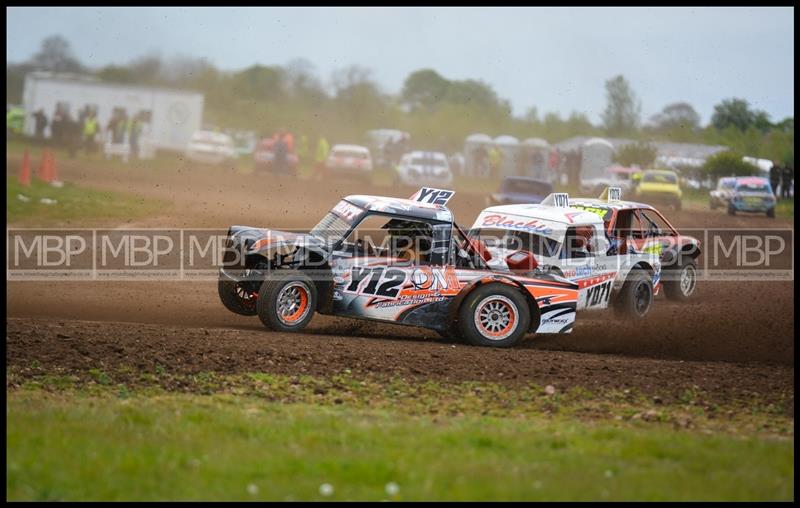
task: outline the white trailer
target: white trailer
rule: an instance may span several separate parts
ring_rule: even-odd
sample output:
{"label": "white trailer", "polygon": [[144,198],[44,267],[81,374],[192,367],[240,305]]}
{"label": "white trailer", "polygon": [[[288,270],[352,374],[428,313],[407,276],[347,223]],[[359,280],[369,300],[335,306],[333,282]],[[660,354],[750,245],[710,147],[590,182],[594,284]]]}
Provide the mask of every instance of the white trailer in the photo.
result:
{"label": "white trailer", "polygon": [[79,112],[87,105],[96,111],[99,128],[104,130],[115,111],[124,111],[129,118],[142,112],[149,112],[148,140],[155,149],[184,151],[194,131],[201,130],[204,100],[201,93],[172,89],[103,82],[91,77],[40,72],[33,72],[26,75],[23,96],[23,106],[26,114],[24,132],[31,136],[35,134],[34,112],[42,108],[50,123],[58,106],[67,108],[72,119],[77,120]]}

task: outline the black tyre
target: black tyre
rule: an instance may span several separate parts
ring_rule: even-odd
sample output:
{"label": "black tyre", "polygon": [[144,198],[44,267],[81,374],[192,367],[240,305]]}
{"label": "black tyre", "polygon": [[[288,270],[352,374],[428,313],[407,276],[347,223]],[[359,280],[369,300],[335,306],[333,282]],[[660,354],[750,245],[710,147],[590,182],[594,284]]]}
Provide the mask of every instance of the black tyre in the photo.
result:
{"label": "black tyre", "polygon": [[459,311],[458,330],[467,343],[478,346],[498,347],[505,348],[514,346],[524,337],[530,326],[531,319],[528,304],[524,296],[519,290],[502,283],[491,283],[480,287],[472,291],[464,300]]}
{"label": "black tyre", "polygon": [[457,329],[453,327],[451,327],[445,330],[436,330],[437,334],[447,343],[462,343],[463,339]]}
{"label": "black tyre", "polygon": [[317,297],[315,285],[307,275],[295,270],[286,270],[271,274],[261,286],[257,303],[257,312],[260,319],[267,328],[277,331],[294,332],[301,330],[311,321],[317,306]]}
{"label": "black tyre", "polygon": [[653,298],[653,285],[651,276],[644,269],[633,269],[629,274],[620,292],[617,296],[614,307],[617,314],[621,317],[637,320],[643,319],[647,314],[652,306]]}
{"label": "black tyre", "polygon": [[257,303],[258,293],[248,290],[246,284],[227,280],[219,280],[218,285],[218,291],[220,299],[224,306],[230,311],[241,315],[252,316],[257,314]]}
{"label": "black tyre", "polygon": [[663,284],[665,295],[669,300],[684,301],[689,300],[696,290],[697,278],[697,264],[695,259],[685,259],[679,264],[664,269],[665,280]]}
{"label": "black tyre", "polygon": [[772,218],[776,217],[775,216],[775,209],[774,207],[766,211],[766,213],[767,217]]}
{"label": "black tyre", "polygon": [[734,216],[736,215],[736,211],[735,207],[731,204],[729,204],[728,207],[727,211],[728,215]]}

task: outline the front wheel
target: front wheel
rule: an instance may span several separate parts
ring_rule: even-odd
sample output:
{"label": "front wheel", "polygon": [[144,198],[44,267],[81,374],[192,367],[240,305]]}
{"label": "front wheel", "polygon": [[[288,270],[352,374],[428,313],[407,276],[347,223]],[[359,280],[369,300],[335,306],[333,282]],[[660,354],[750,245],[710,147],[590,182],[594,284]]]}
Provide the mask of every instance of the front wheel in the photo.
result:
{"label": "front wheel", "polygon": [[522,339],[530,327],[531,317],[527,301],[520,291],[502,283],[494,283],[482,286],[474,290],[466,297],[459,310],[459,330],[466,341],[472,345],[505,348],[512,347]]}
{"label": "front wheel", "polygon": [[312,320],[317,304],[317,297],[315,285],[307,275],[295,270],[287,270],[282,273],[273,273],[261,286],[257,303],[257,312],[260,319],[267,328],[277,331],[290,332],[295,332],[304,328]]}
{"label": "front wheel", "polygon": [[728,207],[728,215],[734,216],[736,215],[736,211],[735,207],[731,204],[729,204]]}
{"label": "front wheel", "polygon": [[649,313],[653,300],[653,286],[652,279],[646,271],[641,269],[634,269],[630,273],[621,290],[614,305],[616,313],[621,316],[635,320],[641,320]]}
{"label": "front wheel", "polygon": [[663,283],[665,295],[669,300],[684,301],[689,299],[695,292],[697,280],[697,263],[695,259],[689,259],[675,266],[665,269],[667,279]]}
{"label": "front wheel", "polygon": [[775,216],[775,208],[770,208],[766,213],[767,217],[772,218],[776,217]]}

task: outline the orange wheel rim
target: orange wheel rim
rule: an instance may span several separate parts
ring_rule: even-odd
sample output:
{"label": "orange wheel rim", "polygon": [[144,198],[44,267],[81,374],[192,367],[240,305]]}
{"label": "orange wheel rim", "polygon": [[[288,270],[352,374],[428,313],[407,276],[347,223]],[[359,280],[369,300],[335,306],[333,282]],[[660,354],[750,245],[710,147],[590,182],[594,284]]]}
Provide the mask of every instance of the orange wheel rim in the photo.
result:
{"label": "orange wheel rim", "polygon": [[474,317],[475,324],[481,334],[486,338],[490,340],[501,340],[506,338],[514,332],[517,326],[518,318],[518,310],[513,301],[506,297],[501,295],[494,295],[483,299],[477,306]]}
{"label": "orange wheel rim", "polygon": [[276,309],[279,319],[286,324],[290,325],[302,320],[307,316],[310,310],[309,297],[309,291],[306,285],[301,282],[293,282],[284,287],[279,294],[276,304]]}

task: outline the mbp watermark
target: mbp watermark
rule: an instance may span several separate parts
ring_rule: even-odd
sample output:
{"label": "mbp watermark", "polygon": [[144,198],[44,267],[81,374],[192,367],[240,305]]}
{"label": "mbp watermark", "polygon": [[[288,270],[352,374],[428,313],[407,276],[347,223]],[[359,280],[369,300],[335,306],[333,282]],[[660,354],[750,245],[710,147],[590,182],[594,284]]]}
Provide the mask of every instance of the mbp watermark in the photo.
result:
{"label": "mbp watermark", "polygon": [[[438,230],[430,237],[410,236],[402,238],[384,229],[354,231],[336,245],[323,235],[318,237],[294,230],[249,229],[234,242],[230,241],[227,229],[7,229],[7,280],[164,280],[216,280],[220,275],[220,268],[252,268],[254,256],[265,256],[272,267],[276,258],[287,258],[312,246],[316,251],[337,250],[351,257],[364,258],[365,263],[396,256],[398,251],[409,249],[417,256],[410,263],[431,264],[430,260],[447,260],[447,250],[452,247],[454,259],[458,250],[455,237]],[[687,259],[695,259],[698,269],[698,280],[794,280],[794,230],[789,228],[777,229],[687,229],[680,232],[700,241],[699,252],[685,243],[682,249],[678,237],[662,239],[662,245],[657,253],[664,267],[678,266]],[[553,259],[561,259],[572,248],[566,239],[561,245],[556,240],[539,238],[535,231],[523,235],[471,238],[490,249],[501,248],[506,254],[519,249],[532,249],[541,261],[544,248]],[[592,266],[612,266],[620,251],[620,241],[609,237],[593,239],[587,256],[575,263],[575,274],[582,273],[580,263]],[[309,257],[294,260],[307,267],[324,269],[327,261],[324,257]],[[665,269],[661,280],[668,280],[671,272]]]}

